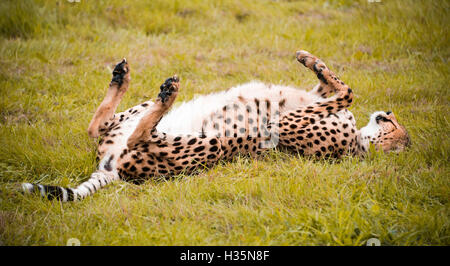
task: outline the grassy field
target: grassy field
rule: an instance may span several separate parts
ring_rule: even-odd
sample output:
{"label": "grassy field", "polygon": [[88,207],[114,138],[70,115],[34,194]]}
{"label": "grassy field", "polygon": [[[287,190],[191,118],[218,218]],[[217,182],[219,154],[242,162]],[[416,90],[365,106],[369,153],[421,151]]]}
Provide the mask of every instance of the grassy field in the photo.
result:
{"label": "grassy field", "polygon": [[[0,245],[65,245],[69,238],[78,238],[82,245],[364,245],[369,238],[378,238],[383,245],[450,245],[450,128],[449,115],[450,1],[444,1],[336,1],[251,1],[247,0],[225,1],[84,1],[14,1],[0,1]],[[399,154],[372,153],[366,160],[348,157],[338,162],[306,159],[296,155],[270,151],[260,160],[237,158],[235,162],[223,163],[195,176],[183,176],[172,181],[158,182],[150,181],[140,186],[118,182],[82,202],[65,203],[43,200],[35,196],[24,196],[14,190],[16,183],[29,182],[68,186],[75,186],[86,179],[95,169],[95,141],[88,138],[86,129],[93,113],[105,94],[113,65],[123,57],[128,59],[134,72],[131,87],[119,107],[120,111],[155,96],[162,81],[176,72],[182,78],[182,89],[176,102],[192,99],[195,95],[221,90],[252,80],[292,85],[307,89],[318,83],[316,77],[294,60],[294,54],[299,49],[307,50],[324,60],[356,93],[352,109],[359,127],[365,126],[371,113],[378,110],[392,110],[409,131],[413,144],[409,151]]]}

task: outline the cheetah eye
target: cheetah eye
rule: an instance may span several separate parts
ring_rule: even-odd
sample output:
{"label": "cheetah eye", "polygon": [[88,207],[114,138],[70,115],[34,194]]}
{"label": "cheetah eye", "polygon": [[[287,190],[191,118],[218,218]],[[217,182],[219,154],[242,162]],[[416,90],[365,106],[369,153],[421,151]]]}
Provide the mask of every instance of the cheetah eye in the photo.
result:
{"label": "cheetah eye", "polygon": [[377,124],[380,120],[384,122],[391,121],[385,117],[381,116],[383,115],[378,115],[376,118],[376,120]]}

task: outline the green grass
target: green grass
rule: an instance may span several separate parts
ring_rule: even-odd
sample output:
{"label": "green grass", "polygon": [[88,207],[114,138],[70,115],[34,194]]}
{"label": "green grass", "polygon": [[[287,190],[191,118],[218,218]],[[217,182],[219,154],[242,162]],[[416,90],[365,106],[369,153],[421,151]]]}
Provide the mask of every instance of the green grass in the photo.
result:
{"label": "green grass", "polygon": [[[379,238],[383,245],[450,245],[450,188],[449,55],[450,1],[387,1],[372,4],[367,1],[198,1],[82,1],[78,4],[67,1],[0,1],[0,243],[4,245],[65,245],[68,238],[78,238],[82,245],[364,245],[369,238]],[[295,155],[272,151],[259,160],[239,158],[234,162],[221,164],[194,176],[184,176],[168,182],[148,182],[140,186],[118,182],[82,202],[63,204],[17,193],[12,188],[23,181],[66,186],[74,186],[85,180],[95,168],[95,141],[88,138],[86,129],[96,107],[104,96],[113,64],[125,56],[132,66],[132,85],[119,107],[120,111],[155,96],[162,81],[176,72],[182,79],[182,87],[177,102],[192,99],[194,95],[222,90],[253,79],[308,88],[316,84],[316,77],[294,60],[295,50],[307,50],[323,59],[355,92],[355,100],[351,110],[356,116],[358,128],[366,124],[370,113],[379,110],[392,110],[409,131],[413,144],[409,151],[399,154],[372,153],[366,160],[349,157],[339,162],[306,159]]]}

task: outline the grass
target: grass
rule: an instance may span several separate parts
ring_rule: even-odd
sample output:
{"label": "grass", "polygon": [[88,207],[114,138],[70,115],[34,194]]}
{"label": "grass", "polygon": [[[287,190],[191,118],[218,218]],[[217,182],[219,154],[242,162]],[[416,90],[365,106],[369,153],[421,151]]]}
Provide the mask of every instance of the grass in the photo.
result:
{"label": "grass", "polygon": [[[66,1],[1,1],[0,9],[0,243],[4,245],[65,245],[69,238],[78,238],[82,245],[364,245],[369,238],[378,238],[383,245],[450,245],[450,186],[449,59],[450,1],[383,1],[379,3],[364,1],[199,1],[82,1],[73,3]],[[322,58],[355,92],[355,100],[351,110],[356,116],[358,128],[366,124],[370,113],[379,110],[392,110],[409,131],[413,144],[409,151],[399,154],[372,153],[366,160],[348,157],[339,162],[306,159],[296,155],[272,151],[259,160],[238,157],[235,162],[220,164],[195,176],[183,176],[167,182],[150,181],[140,186],[118,182],[82,202],[63,203],[18,194],[13,188],[20,182],[36,182],[55,185],[74,186],[85,180],[95,168],[95,141],[88,138],[86,130],[91,117],[104,95],[114,63],[126,56],[132,67],[132,86],[119,107],[120,111],[155,96],[162,81],[176,72],[182,79],[182,90],[176,102],[192,99],[194,95],[222,90],[253,79],[310,88],[318,82],[313,74],[294,61],[294,53],[302,48]]]}

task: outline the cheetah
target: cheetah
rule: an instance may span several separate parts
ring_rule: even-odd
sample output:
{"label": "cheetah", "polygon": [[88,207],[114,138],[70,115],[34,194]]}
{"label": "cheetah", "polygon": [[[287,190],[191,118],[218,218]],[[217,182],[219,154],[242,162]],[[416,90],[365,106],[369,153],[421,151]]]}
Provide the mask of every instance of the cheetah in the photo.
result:
{"label": "cheetah", "polygon": [[239,154],[255,158],[267,149],[278,148],[308,156],[329,157],[339,158],[345,155],[364,155],[371,144],[386,152],[403,150],[411,143],[408,134],[403,126],[398,123],[393,113],[380,111],[373,113],[367,126],[358,130],[353,114],[348,110],[353,100],[353,90],[338,78],[320,59],[305,51],[300,51],[295,55],[298,61],[317,75],[319,83],[309,92],[287,86],[261,83],[255,81],[234,87],[227,90],[197,97],[170,110],[180,90],[180,78],[175,75],[165,80],[156,99],[150,100],[119,113],[115,113],[116,109],[127,90],[131,80],[129,63],[124,59],[115,66],[106,96],[96,111],[88,127],[88,135],[93,138],[100,138],[97,149],[99,164],[98,170],[91,174],[90,178],[75,188],[25,183],[21,185],[24,192],[37,192],[43,197],[65,201],[72,201],[85,198],[113,181],[124,180],[138,184],[151,178],[167,178],[180,174],[191,174],[201,169],[210,167],[222,160],[231,160]]}

